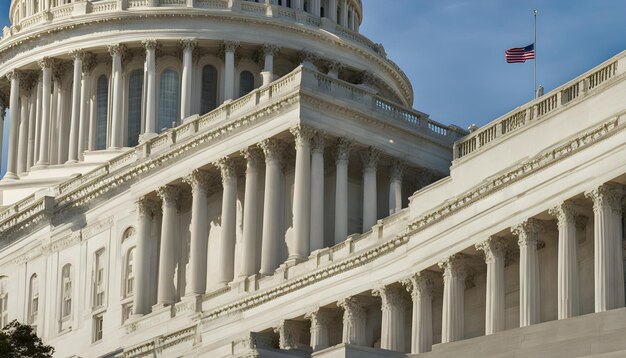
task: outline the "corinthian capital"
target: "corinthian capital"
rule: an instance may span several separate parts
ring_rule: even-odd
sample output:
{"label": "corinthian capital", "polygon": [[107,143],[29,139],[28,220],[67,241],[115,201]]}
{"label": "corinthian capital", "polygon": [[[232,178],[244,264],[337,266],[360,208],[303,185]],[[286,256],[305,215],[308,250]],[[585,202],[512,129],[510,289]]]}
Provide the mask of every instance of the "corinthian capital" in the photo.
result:
{"label": "corinthian capital", "polygon": [[165,185],[157,189],[157,194],[162,201],[164,206],[176,206],[180,195],[180,190],[178,187],[170,185]]}
{"label": "corinthian capital", "polygon": [[585,192],[585,196],[593,201],[593,207],[594,211],[597,211],[604,207],[608,207],[614,210],[621,210],[621,201],[623,193],[621,189],[617,185],[611,184],[604,184],[589,191]]}
{"label": "corinthian capital", "polygon": [[115,55],[122,56],[125,51],[126,47],[125,46],[118,43],[114,44],[108,45],[108,50],[111,56],[117,56]]}
{"label": "corinthian capital", "polygon": [[314,53],[310,51],[305,50],[301,50],[298,54],[298,58],[299,58],[301,63],[312,63],[318,59],[318,56]]}
{"label": "corinthian capital", "polygon": [[227,52],[235,52],[240,46],[240,42],[238,41],[234,41],[226,40],[228,41],[224,41],[224,51]]}
{"label": "corinthian capital", "polygon": [[416,273],[401,282],[406,288],[411,295],[414,300],[417,298],[428,298],[432,299],[433,292],[434,288],[434,281],[433,274],[428,271],[421,271],[423,272]]}
{"label": "corinthian capital", "polygon": [[366,170],[376,170],[381,153],[381,151],[373,147],[369,147],[366,151],[361,152],[361,158],[364,172]]}
{"label": "corinthian capital", "polygon": [[284,142],[273,138],[269,138],[260,142],[259,145],[262,149],[264,153],[267,162],[275,160],[279,161],[282,159],[285,148]]}
{"label": "corinthian capital", "polygon": [[483,252],[485,256],[486,263],[493,262],[498,258],[504,259],[506,252],[507,247],[506,242],[502,237],[491,236],[486,240],[482,242],[475,245],[476,249]]}
{"label": "corinthian capital", "polygon": [[75,61],[83,61],[85,57],[86,52],[82,49],[74,49],[69,52],[70,57]]}
{"label": "corinthian capital", "polygon": [[366,312],[362,302],[356,297],[347,297],[336,302],[338,307],[344,310],[343,318],[344,322],[349,321],[355,319],[364,319]]}
{"label": "corinthian capital", "polygon": [[147,50],[156,50],[158,46],[158,42],[154,39],[146,39],[148,40],[143,40],[141,43],[143,47]]}
{"label": "corinthian capital", "polygon": [[224,184],[232,181],[236,179],[236,168],[235,164],[233,160],[228,158],[222,158],[215,162],[214,165],[219,168],[221,175],[222,183]]}
{"label": "corinthian capital", "polygon": [[265,56],[274,56],[279,51],[279,47],[275,45],[271,44],[264,44],[262,47],[262,51]]}
{"label": "corinthian capital", "polygon": [[519,224],[512,227],[511,231],[514,235],[518,236],[518,245],[523,246],[538,245],[538,236],[539,232],[543,229],[543,225],[541,221],[533,218],[531,218]]}
{"label": "corinthian capital", "polygon": [[253,147],[249,147],[243,150],[242,149],[242,154],[246,160],[247,164],[247,170],[257,170],[260,165],[263,159],[262,151],[257,148]]}
{"label": "corinthian capital", "polygon": [[54,63],[54,60],[48,57],[45,57],[37,61],[39,66],[42,68],[40,69],[45,69],[52,68]]}
{"label": "corinthian capital", "polygon": [[393,181],[402,181],[404,171],[407,165],[405,161],[400,160],[396,159],[393,159],[392,164],[390,171],[390,180]]}
{"label": "corinthian capital", "polygon": [[183,50],[188,50],[192,51],[198,46],[198,42],[196,39],[192,38],[186,38],[180,40],[180,44]]}
{"label": "corinthian capital", "polygon": [[368,71],[362,71],[360,75],[360,83],[366,85],[373,85],[375,82],[375,76],[372,72]]}
{"label": "corinthian capital", "polygon": [[345,65],[342,63],[338,61],[336,61],[332,60],[334,61],[329,61],[327,66],[329,71],[329,72],[333,72],[338,73],[343,69],[345,68]]}
{"label": "corinthian capital", "polygon": [[295,140],[296,148],[302,146],[307,143],[309,143],[316,133],[316,131],[309,127],[299,125],[290,129],[290,133],[294,136]]}
{"label": "corinthian capital", "polygon": [[575,207],[571,202],[565,202],[561,204],[549,209],[548,211],[550,215],[554,216],[557,220],[558,228],[562,229],[566,227],[570,224],[575,224],[578,214]]}
{"label": "corinthian capital", "polygon": [[345,138],[339,138],[335,148],[336,154],[336,160],[337,162],[342,161],[348,161],[351,147],[353,146],[352,142]]}
{"label": "corinthian capital", "polygon": [[191,186],[192,194],[195,195],[204,193],[205,196],[208,191],[211,175],[207,171],[196,169],[182,179],[184,182]]}
{"label": "corinthian capital", "polygon": [[22,76],[22,73],[14,69],[6,73],[6,78],[10,81],[14,80],[12,79],[19,80],[20,80]]}
{"label": "corinthian capital", "polygon": [[138,199],[136,203],[137,211],[138,215],[140,218],[153,216],[157,209],[157,206],[155,202],[145,197],[141,197],[143,198]]}
{"label": "corinthian capital", "polygon": [[382,310],[389,309],[395,306],[401,306],[405,304],[404,296],[401,288],[397,287],[383,286],[372,290],[372,295],[380,297],[382,302]]}
{"label": "corinthian capital", "polygon": [[316,135],[313,137],[312,142],[312,152],[321,152],[323,153],[325,146],[326,140],[326,136],[325,132],[321,131],[317,131]]}
{"label": "corinthian capital", "polygon": [[443,273],[444,281],[448,281],[452,279],[458,279],[463,281],[469,276],[469,271],[466,263],[466,259],[465,255],[461,254],[455,254],[443,260],[438,263],[439,267],[445,271]]}

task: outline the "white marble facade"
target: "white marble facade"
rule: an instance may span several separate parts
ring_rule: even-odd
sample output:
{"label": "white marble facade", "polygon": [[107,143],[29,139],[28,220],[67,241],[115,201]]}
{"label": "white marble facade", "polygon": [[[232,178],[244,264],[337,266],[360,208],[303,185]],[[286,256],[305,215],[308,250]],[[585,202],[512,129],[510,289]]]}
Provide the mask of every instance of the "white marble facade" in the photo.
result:
{"label": "white marble facade", "polygon": [[9,111],[8,171],[0,186],[0,325],[14,319],[36,326],[37,333],[63,357],[388,357],[501,356],[511,354],[530,356],[620,354],[626,352],[624,314],[624,192],[626,160],[625,131],[626,53],[620,54],[553,91],[469,133],[453,125],[442,125],[410,107],[413,95],[410,82],[379,46],[357,32],[363,16],[360,0],[126,0],[70,1],[12,0],[10,16],[12,23],[0,41],[0,105]]}

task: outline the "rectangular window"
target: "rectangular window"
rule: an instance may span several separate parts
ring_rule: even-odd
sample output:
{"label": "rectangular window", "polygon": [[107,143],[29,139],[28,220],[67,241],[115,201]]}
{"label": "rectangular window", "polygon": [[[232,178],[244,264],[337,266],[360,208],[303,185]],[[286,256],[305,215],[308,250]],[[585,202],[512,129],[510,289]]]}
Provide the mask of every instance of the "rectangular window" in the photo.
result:
{"label": "rectangular window", "polygon": [[1,328],[5,327],[8,323],[8,309],[7,305],[8,299],[8,294],[5,294],[0,296],[0,328]]}
{"label": "rectangular window", "polygon": [[95,263],[94,291],[94,304],[93,304],[95,308],[104,306],[105,288],[105,272],[104,253],[103,249],[96,252]]}
{"label": "rectangular window", "polygon": [[93,342],[96,342],[102,340],[103,334],[103,316],[101,315],[96,315],[98,316],[94,316],[93,321],[94,319],[93,328]]}
{"label": "rectangular window", "polygon": [[125,322],[132,316],[133,312],[133,305],[134,304],[130,303],[123,306],[123,322]]}
{"label": "rectangular window", "polygon": [[63,317],[67,317],[71,314],[72,296],[71,297],[72,292],[71,281],[68,276],[67,278],[64,278],[63,287],[64,292],[63,303]]}

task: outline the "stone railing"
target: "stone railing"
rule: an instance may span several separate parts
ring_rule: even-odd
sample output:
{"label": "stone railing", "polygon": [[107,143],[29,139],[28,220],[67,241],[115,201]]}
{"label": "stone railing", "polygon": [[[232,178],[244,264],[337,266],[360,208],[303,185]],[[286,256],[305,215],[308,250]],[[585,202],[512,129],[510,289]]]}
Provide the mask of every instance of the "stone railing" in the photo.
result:
{"label": "stone railing", "polygon": [[[300,66],[290,73],[266,86],[255,90],[239,99],[227,102],[216,109],[204,115],[191,117],[185,120],[182,125],[167,130],[155,137],[144,142],[91,171],[68,180],[52,188],[57,205],[71,201],[71,195],[78,190],[100,180],[117,171],[144,160],[148,160],[196,136],[228,123],[266,104],[288,96],[298,91],[308,90],[314,93],[322,93],[347,102],[356,102],[366,105],[370,112],[383,120],[387,120],[400,126],[404,126],[437,140],[444,140],[450,143],[466,133],[453,126],[445,126],[430,119],[423,113],[399,106],[373,94],[362,87],[329,77],[318,72]],[[0,227],[20,213],[21,209],[35,201],[36,197],[34,194],[0,212]]]}
{"label": "stone railing", "polygon": [[[626,57],[626,54],[622,53],[588,72],[542,96],[480,128],[454,144],[454,159],[460,159],[472,153],[479,151],[482,147],[506,137],[513,132],[543,118],[543,117],[580,100],[585,96],[590,94],[607,84],[619,74],[626,72],[626,64],[622,63]],[[618,73],[618,63],[620,63],[620,68]]]}

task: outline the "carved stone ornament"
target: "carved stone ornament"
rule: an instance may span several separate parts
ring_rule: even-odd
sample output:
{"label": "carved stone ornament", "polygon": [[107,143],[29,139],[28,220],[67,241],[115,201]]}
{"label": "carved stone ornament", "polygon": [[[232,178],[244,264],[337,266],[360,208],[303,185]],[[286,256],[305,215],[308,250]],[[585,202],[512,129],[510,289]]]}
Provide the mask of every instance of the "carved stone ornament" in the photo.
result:
{"label": "carved stone ornament", "polygon": [[180,194],[180,188],[172,185],[165,185],[157,189],[157,194],[162,201],[164,206],[169,205],[176,206],[178,202]]}
{"label": "carved stone ornament", "polygon": [[300,63],[311,63],[315,62],[318,58],[318,56],[314,53],[310,51],[306,50],[302,50],[298,52],[298,57],[300,61]]}
{"label": "carved stone ornament", "polygon": [[589,191],[585,192],[585,196],[593,201],[593,207],[594,211],[597,211],[604,207],[609,207],[614,210],[621,210],[621,206],[622,192],[618,186],[613,184],[604,184]]}
{"label": "carved stone ornament", "polygon": [[403,177],[404,171],[407,166],[406,162],[401,160],[395,159],[394,160],[393,158],[389,176],[391,181],[401,182]]}
{"label": "carved stone ornament", "polygon": [[196,39],[192,38],[186,38],[180,40],[180,44],[183,50],[193,51],[198,45],[198,41]]}
{"label": "carved stone ornament", "polygon": [[360,83],[366,85],[373,85],[375,82],[375,76],[372,72],[368,71],[362,71],[360,74]]}
{"label": "carved stone ornament", "polygon": [[329,327],[330,323],[331,325],[336,317],[336,315],[331,309],[318,307],[312,311],[305,314],[304,318],[310,320],[311,324],[311,331],[317,330],[323,327]]}
{"label": "carved stone ornament", "polygon": [[465,281],[465,279],[470,275],[469,269],[466,263],[466,256],[463,254],[455,254],[445,259],[438,263],[439,267],[444,270],[443,274],[444,282],[450,281],[452,278],[457,279]]}
{"label": "carved stone ornament", "polygon": [[86,52],[82,49],[74,49],[69,52],[70,57],[75,61],[83,61],[85,57]]}
{"label": "carved stone ornament", "polygon": [[373,147],[369,147],[366,151],[361,152],[361,159],[364,171],[376,171],[378,163],[381,155],[381,151]]}
{"label": "carved stone ornament", "polygon": [[40,66],[42,70],[45,69],[52,68],[54,64],[54,59],[47,57],[45,57],[37,61],[38,65]]}
{"label": "carved stone ornament", "polygon": [[417,298],[430,298],[432,301],[432,297],[434,289],[434,273],[427,271],[422,271],[414,274],[410,277],[406,279],[401,281],[414,300]]}
{"label": "carved stone ornament", "polygon": [[372,295],[375,296],[380,297],[382,302],[382,309],[387,310],[394,306],[403,306],[406,302],[403,294],[403,290],[399,287],[383,286],[372,290]]}
{"label": "carved stone ornament", "polygon": [[317,131],[316,135],[312,138],[312,147],[311,149],[313,153],[319,152],[323,153],[325,148],[326,140],[326,133],[323,131]]}
{"label": "carved stone ornament", "polygon": [[327,65],[328,69],[328,72],[331,72],[338,73],[343,69],[345,68],[345,64],[342,63],[338,61],[330,60]]}
{"label": "carved stone ornament", "polygon": [[539,244],[538,235],[543,229],[543,225],[541,221],[533,218],[530,218],[520,224],[516,225],[511,228],[511,232],[518,237],[518,243],[520,246],[533,245],[531,244],[537,245]]}
{"label": "carved stone ornament", "polygon": [[21,72],[18,71],[14,69],[6,73],[6,78],[10,81],[12,81],[14,79],[18,81],[20,80],[22,76]]}
{"label": "carved stone ornament", "polygon": [[259,144],[263,151],[265,156],[266,162],[275,161],[281,161],[283,157],[285,146],[284,142],[273,138],[262,140]]}
{"label": "carved stone ornament", "polygon": [[231,182],[233,180],[235,180],[237,175],[236,166],[233,159],[227,158],[222,158],[215,162],[214,164],[220,171],[222,182],[223,184]]}
{"label": "carved stone ornament", "polygon": [[296,148],[301,147],[306,143],[310,143],[313,137],[315,136],[316,132],[315,130],[309,127],[299,125],[295,127],[289,129],[290,133],[294,136]]}
{"label": "carved stone ornament", "polygon": [[183,178],[183,181],[189,185],[190,185],[191,189],[193,195],[196,195],[202,192],[205,196],[209,189],[211,174],[205,171],[199,169],[195,169]]}
{"label": "carved stone ornament", "polygon": [[159,45],[157,41],[154,39],[146,39],[148,40],[143,40],[141,43],[145,50],[152,50],[156,51]]}
{"label": "carved stone ornament", "polygon": [[236,52],[236,51],[240,46],[240,42],[238,41],[224,41],[224,51],[227,52]]}
{"label": "carved stone ornament", "polygon": [[559,229],[564,229],[567,225],[571,224],[575,224],[578,214],[575,207],[571,202],[565,202],[561,204],[549,209],[548,213],[556,218]]}
{"label": "carved stone ornament", "polygon": [[279,52],[279,46],[271,44],[264,44],[261,49],[264,56],[273,56]]}
{"label": "carved stone ornament", "polygon": [[123,45],[119,44],[112,44],[107,46],[108,48],[108,52],[109,52],[111,56],[117,56],[115,55],[121,56],[123,55],[126,49],[127,48]]}
{"label": "carved stone ornament", "polygon": [[506,240],[503,238],[495,236],[491,236],[486,240],[482,242],[475,245],[476,249],[483,252],[485,257],[485,263],[494,262],[498,258],[504,259],[506,254],[507,246],[508,246]]}
{"label": "carved stone ornament", "polygon": [[356,319],[365,319],[366,311],[360,299],[356,297],[347,297],[336,302],[338,307],[344,310],[343,320],[344,322],[349,321]]}
{"label": "carved stone ornament", "polygon": [[353,145],[351,141],[343,137],[338,139],[335,149],[335,154],[336,162],[344,161],[348,161],[349,159],[350,150]]}
{"label": "carved stone ornament", "polygon": [[242,156],[246,159],[247,165],[247,170],[257,170],[260,166],[263,160],[263,155],[262,150],[255,147],[249,147],[241,151]]}

